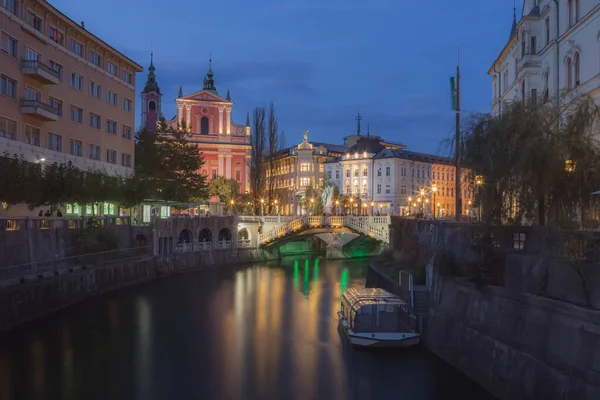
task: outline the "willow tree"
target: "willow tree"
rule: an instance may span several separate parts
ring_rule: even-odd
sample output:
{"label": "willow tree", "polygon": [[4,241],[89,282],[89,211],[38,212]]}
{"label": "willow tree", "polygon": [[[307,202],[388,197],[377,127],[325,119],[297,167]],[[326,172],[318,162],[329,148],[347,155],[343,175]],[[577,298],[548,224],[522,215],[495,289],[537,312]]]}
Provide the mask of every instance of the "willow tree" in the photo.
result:
{"label": "willow tree", "polygon": [[501,115],[495,116],[484,114],[472,116],[462,137],[462,163],[474,170],[476,175],[482,175],[484,183],[478,192],[477,202],[482,203],[486,221],[493,223],[510,222],[519,223],[525,220],[535,220],[540,225],[545,225],[547,220],[556,226],[571,220],[590,204],[590,194],[600,188],[600,148],[594,134],[594,124],[598,116],[598,107],[590,100],[586,98],[572,102],[567,106],[558,107],[550,103],[540,104],[517,102],[510,105]]}

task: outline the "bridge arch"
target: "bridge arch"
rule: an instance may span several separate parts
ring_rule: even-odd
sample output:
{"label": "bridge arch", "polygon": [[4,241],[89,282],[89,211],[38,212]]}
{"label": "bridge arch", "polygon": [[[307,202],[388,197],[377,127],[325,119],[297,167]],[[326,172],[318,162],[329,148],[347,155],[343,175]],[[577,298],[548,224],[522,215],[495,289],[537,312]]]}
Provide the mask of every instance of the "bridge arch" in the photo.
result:
{"label": "bridge arch", "polygon": [[238,240],[250,240],[251,238],[249,230],[246,228],[244,227],[238,230]]}
{"label": "bridge arch", "polygon": [[231,241],[232,239],[232,234],[230,229],[228,228],[222,228],[219,232],[218,237],[218,241]]}
{"label": "bridge arch", "polygon": [[178,238],[178,243],[181,244],[188,244],[192,242],[192,236],[191,232],[187,229],[184,229],[180,231]]}
{"label": "bridge arch", "polygon": [[198,240],[200,243],[207,242],[212,242],[212,234],[211,230],[207,228],[202,228],[204,229],[201,229],[198,236]]}

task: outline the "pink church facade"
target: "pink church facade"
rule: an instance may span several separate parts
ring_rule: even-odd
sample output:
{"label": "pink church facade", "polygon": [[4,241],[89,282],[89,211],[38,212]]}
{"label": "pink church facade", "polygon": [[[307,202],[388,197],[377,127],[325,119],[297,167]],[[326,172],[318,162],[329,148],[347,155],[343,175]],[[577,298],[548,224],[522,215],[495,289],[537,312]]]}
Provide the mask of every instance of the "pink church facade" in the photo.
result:
{"label": "pink church facade", "polygon": [[[175,117],[166,122],[175,129],[179,123],[185,122],[191,135],[191,140],[197,144],[204,157],[205,163],[199,172],[207,176],[209,181],[219,176],[235,179],[240,187],[240,193],[250,192],[250,170],[249,166],[251,155],[249,119],[246,119],[246,125],[237,125],[232,118],[233,103],[227,90],[226,98],[219,96],[214,83],[211,67],[205,76],[202,90],[184,96],[181,87],[176,101],[177,113]],[[156,123],[160,118],[161,112],[161,99],[162,95],[155,81],[153,63],[150,64],[148,82],[142,93],[142,126],[148,129],[155,129]]]}

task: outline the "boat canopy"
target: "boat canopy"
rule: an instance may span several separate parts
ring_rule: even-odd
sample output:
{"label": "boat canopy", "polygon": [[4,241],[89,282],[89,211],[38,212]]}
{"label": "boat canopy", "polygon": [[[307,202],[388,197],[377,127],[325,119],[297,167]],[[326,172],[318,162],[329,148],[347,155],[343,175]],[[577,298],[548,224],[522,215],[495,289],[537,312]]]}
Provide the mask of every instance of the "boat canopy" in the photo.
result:
{"label": "boat canopy", "polygon": [[408,304],[397,296],[382,289],[374,288],[349,288],[343,293],[342,300],[342,312],[347,319],[352,329],[356,332],[394,332],[400,330],[406,330],[408,322]]}

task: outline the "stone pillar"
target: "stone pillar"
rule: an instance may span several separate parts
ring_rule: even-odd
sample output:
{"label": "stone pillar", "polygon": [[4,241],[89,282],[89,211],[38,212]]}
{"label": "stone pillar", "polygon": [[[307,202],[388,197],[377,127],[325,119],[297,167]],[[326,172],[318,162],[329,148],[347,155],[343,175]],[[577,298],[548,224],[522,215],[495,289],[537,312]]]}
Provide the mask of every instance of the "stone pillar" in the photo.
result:
{"label": "stone pillar", "polygon": [[217,176],[224,176],[224,162],[223,157],[224,159],[224,154],[220,153],[218,155],[218,171]]}
{"label": "stone pillar", "polygon": [[181,123],[184,117],[183,116],[183,104],[179,103],[177,105],[177,119],[178,123]]}
{"label": "stone pillar", "polygon": [[226,158],[225,167],[225,174],[226,178],[230,179],[232,177],[231,174],[232,158],[232,154],[226,154],[225,156]]}
{"label": "stone pillar", "polygon": [[223,133],[223,115],[224,107],[221,106],[218,108],[219,112],[219,129],[218,133],[221,134]]}
{"label": "stone pillar", "polygon": [[246,155],[245,157],[245,161],[246,161],[244,166],[245,176],[244,188],[242,189],[246,192],[250,192],[250,171],[251,155]]}
{"label": "stone pillar", "polygon": [[189,132],[191,129],[191,106],[190,104],[186,104],[186,117],[187,131]]}
{"label": "stone pillar", "polygon": [[231,108],[227,108],[226,111],[226,117],[225,124],[226,124],[225,128],[226,132],[225,133],[229,135],[230,133],[231,135]]}

